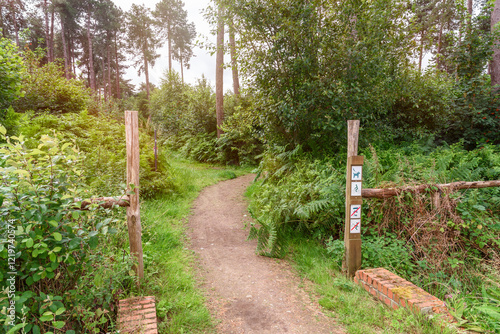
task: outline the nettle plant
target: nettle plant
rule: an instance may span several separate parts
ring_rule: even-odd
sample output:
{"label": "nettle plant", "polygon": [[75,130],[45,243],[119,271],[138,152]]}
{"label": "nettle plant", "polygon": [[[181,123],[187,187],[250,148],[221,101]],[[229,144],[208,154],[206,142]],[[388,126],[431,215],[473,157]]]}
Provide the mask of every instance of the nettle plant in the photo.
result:
{"label": "nettle plant", "polygon": [[[6,129],[0,126],[1,136],[7,141],[0,147],[0,326],[4,332],[12,333],[22,330],[27,333],[75,333],[75,331],[95,332],[96,323],[103,329],[109,320],[108,312],[91,312],[97,305],[83,305],[78,297],[84,287],[82,278],[93,273],[91,255],[103,235],[114,232],[110,225],[114,220],[110,218],[105,219],[104,214],[94,206],[84,211],[78,209],[78,199],[90,197],[86,190],[80,170],[81,155],[70,143],[61,143],[56,139],[43,135],[37,148],[28,149],[24,146],[22,137],[5,138]],[[9,245],[15,245],[15,293],[11,287],[12,277],[13,268],[8,265]],[[15,303],[15,320],[9,317],[8,309],[13,303],[13,299]],[[85,319],[93,328],[87,328],[80,319]]]}

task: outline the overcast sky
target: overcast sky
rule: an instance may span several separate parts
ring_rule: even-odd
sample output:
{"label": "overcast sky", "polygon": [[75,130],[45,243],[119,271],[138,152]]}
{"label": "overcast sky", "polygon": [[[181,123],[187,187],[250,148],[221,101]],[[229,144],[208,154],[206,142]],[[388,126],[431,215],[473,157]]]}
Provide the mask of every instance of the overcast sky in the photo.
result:
{"label": "overcast sky", "polygon": [[[184,68],[184,79],[186,83],[194,84],[203,74],[211,83],[215,87],[215,55],[211,56],[207,50],[196,47],[194,50],[194,56],[190,62],[190,69]],[[208,39],[215,44],[216,36],[210,34],[210,24],[205,20],[201,11],[209,5],[210,0],[184,0],[184,8],[188,13],[188,21],[195,23],[197,34],[197,40],[204,41]],[[165,72],[168,68],[168,54],[166,40],[164,46],[157,51],[161,56],[158,58],[154,67],[150,69],[150,82],[159,86],[160,80]],[[143,4],[152,9],[154,9],[159,0],[113,0],[116,5],[126,11],[128,11],[133,3],[139,5]],[[139,77],[137,74],[137,69],[131,67],[127,70],[126,79],[132,79],[133,84],[138,85],[142,82],[145,82],[144,73]],[[232,81],[230,69],[225,69],[224,74],[224,91],[232,90]],[[180,66],[178,62],[173,59],[172,64],[173,69],[180,73]],[[227,55],[225,61],[231,60]]]}

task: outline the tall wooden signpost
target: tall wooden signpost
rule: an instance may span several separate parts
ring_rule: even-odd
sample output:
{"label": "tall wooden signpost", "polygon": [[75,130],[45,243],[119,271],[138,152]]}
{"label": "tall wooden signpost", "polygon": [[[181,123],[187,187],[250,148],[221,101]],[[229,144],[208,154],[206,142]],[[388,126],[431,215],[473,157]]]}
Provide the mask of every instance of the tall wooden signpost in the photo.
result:
{"label": "tall wooden signpost", "polygon": [[139,139],[138,111],[125,111],[126,148],[127,152],[127,190],[131,191],[130,183],[134,185],[133,194],[129,194],[129,201],[130,205],[127,208],[127,220],[129,236],[130,250],[131,256],[135,257],[138,265],[134,268],[140,280],[144,279],[143,253],[141,235],[142,233],[140,217],[139,196],[139,164],[140,160]]}
{"label": "tall wooden signpost", "polygon": [[344,236],[345,248],[345,267],[348,277],[353,277],[355,273],[361,266],[361,233],[362,219],[361,215],[362,201],[362,170],[364,156],[357,156],[358,148],[359,126],[359,120],[348,120],[348,152],[346,183],[346,205],[345,228]]}

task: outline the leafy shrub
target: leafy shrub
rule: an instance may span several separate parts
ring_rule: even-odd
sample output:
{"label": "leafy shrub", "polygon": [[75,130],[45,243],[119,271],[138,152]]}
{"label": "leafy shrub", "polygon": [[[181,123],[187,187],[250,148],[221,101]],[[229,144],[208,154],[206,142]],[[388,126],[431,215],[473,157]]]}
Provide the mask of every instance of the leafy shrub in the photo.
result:
{"label": "leafy shrub", "polygon": [[264,149],[262,142],[258,137],[258,123],[257,118],[251,98],[249,96],[241,97],[236,97],[233,95],[225,97],[225,117],[222,129],[224,132],[217,141],[217,146],[220,161],[238,165],[248,165],[253,166],[257,165]]}
{"label": "leafy shrub", "polygon": [[[45,114],[33,117],[23,126],[22,133],[29,139],[27,145],[34,146],[37,139],[43,134],[49,134],[56,131],[60,137],[74,142],[86,155],[83,163],[88,173],[85,174],[86,183],[102,195],[115,196],[120,195],[125,187],[126,179],[126,149],[124,125],[105,115],[97,117],[82,112],[78,114],[56,115]],[[158,154],[158,171],[154,171],[154,140],[147,131],[140,131],[140,192],[142,197],[147,198],[176,192],[177,187],[166,160],[163,154]]]}
{"label": "leafy shrub", "polygon": [[[362,268],[376,268],[383,267],[399,273],[404,273],[406,277],[411,276],[416,266],[413,262],[412,252],[407,245],[405,241],[396,238],[396,235],[389,233],[383,236],[368,236],[362,239]],[[331,236],[326,243],[326,249],[332,256],[339,269],[342,267],[342,262],[344,259],[344,253],[345,249],[343,240],[338,239],[334,240]]]}
{"label": "leafy shrub", "polygon": [[203,162],[216,162],[241,165],[255,165],[258,161],[258,157],[262,152],[262,144],[256,137],[255,129],[257,121],[250,98],[226,94],[224,110],[225,116],[223,127],[224,133],[220,138],[216,139],[217,123],[215,109],[215,95],[213,89],[204,77],[193,86],[182,83],[178,75],[174,72],[166,74],[160,89],[154,92],[151,99],[151,117],[165,136],[170,147],[179,151],[184,157]]}
{"label": "leafy shrub", "polygon": [[497,286],[487,287],[483,284],[481,290],[477,295],[464,294],[458,291],[453,294],[446,295],[446,301],[450,308],[451,315],[455,318],[460,326],[466,329],[477,332],[497,333],[500,332],[500,288]]}
{"label": "leafy shrub", "polygon": [[10,107],[14,100],[24,95],[21,84],[24,71],[24,66],[21,58],[18,53],[17,47],[9,40],[4,38],[0,38],[0,122],[7,130],[9,135],[13,135],[16,131],[17,118]]}
{"label": "leafy shrub", "polygon": [[167,72],[160,88],[152,93],[150,106],[152,118],[168,136],[182,136],[187,134],[194,135],[201,133],[211,133],[216,131],[215,102],[215,95],[213,89],[205,78],[200,79],[196,85],[192,86],[182,83],[181,79],[176,72]]}
{"label": "leafy shrub", "polygon": [[205,134],[206,133],[201,133],[193,136],[191,135],[186,135],[179,137],[172,137],[171,140],[175,141],[174,147],[178,145],[178,151],[186,158],[201,162],[218,162],[218,158],[216,148],[216,137],[215,133]]}
{"label": "leafy shrub", "polygon": [[410,70],[406,73],[403,73],[405,84],[401,86],[397,98],[394,102],[387,118],[387,121],[394,130],[390,132],[398,140],[412,140],[421,136],[439,133],[451,115],[452,93],[454,81],[443,73],[428,71],[422,74],[414,70]]}
{"label": "leafy shrub", "polygon": [[[28,333],[70,330],[66,333],[73,333],[77,330],[84,332],[105,332],[113,327],[115,315],[112,305],[116,302],[119,295],[131,282],[130,277],[113,272],[113,282],[108,281],[100,296],[95,293],[90,299],[89,292],[100,286],[96,284],[100,267],[113,266],[127,271],[132,267],[128,258],[117,257],[114,264],[106,257],[99,254],[99,246],[106,243],[108,236],[117,232],[114,226],[120,225],[114,217],[93,206],[87,211],[79,210],[78,198],[91,197],[83,181],[81,155],[72,145],[47,136],[42,136],[39,145],[32,149],[25,147],[22,136],[8,140],[0,149],[1,162],[0,213],[2,220],[0,227],[0,256],[2,260],[0,266],[0,279],[2,287],[0,302],[0,324],[5,332],[14,324]],[[10,318],[9,308],[15,301],[15,319]]]}
{"label": "leafy shrub", "polygon": [[332,235],[339,237],[343,229],[344,202],[343,191],[346,182],[342,183],[342,172],[336,168],[337,164],[334,159],[311,162],[303,157],[300,145],[292,151],[286,151],[284,147],[277,148],[275,155],[269,153],[265,154],[260,166],[263,179],[259,190],[253,198],[251,208],[254,218],[258,221],[260,226],[251,226],[251,237],[258,238],[259,250],[265,255],[282,257],[286,252],[286,243],[284,239],[290,229],[295,230],[300,230],[313,236],[321,241]]}
{"label": "leafy shrub", "polygon": [[26,49],[24,53],[24,59],[27,70],[22,82],[23,89],[25,92],[24,96],[13,103],[14,111],[23,113],[31,110],[38,113],[46,111],[53,114],[74,113],[84,110],[88,105],[90,97],[89,91],[85,88],[84,83],[75,79],[66,79],[62,65],[54,62],[42,65],[41,61],[42,55]]}

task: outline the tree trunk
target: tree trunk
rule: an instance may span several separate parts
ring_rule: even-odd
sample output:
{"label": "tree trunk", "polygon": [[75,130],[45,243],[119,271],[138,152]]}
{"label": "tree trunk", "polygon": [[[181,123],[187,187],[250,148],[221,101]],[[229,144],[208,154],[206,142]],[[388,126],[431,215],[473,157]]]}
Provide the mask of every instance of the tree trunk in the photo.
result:
{"label": "tree trunk", "polygon": [[60,14],[61,26],[61,34],[63,46],[64,65],[65,71],[65,75],[66,79],[70,79],[70,68],[67,48],[68,48],[66,40],[65,33],[64,19],[62,14]]}
{"label": "tree trunk", "polygon": [[[491,83],[494,87],[494,85],[500,85],[500,48],[499,44],[496,44],[492,60],[490,64],[491,78]],[[498,29],[500,29],[500,0],[495,1],[494,9],[491,16],[491,30],[493,31],[496,24]],[[497,40],[497,43],[500,43],[500,40]]]}
{"label": "tree trunk", "polygon": [[[111,53],[109,43],[107,43],[107,66],[108,74],[107,72],[108,77],[107,82],[108,92],[108,96],[110,99],[112,95],[111,82]],[[108,41],[111,41],[110,37],[109,39],[108,37]]]}
{"label": "tree trunk", "polygon": [[[9,2],[10,6],[10,10],[11,10],[15,36],[16,44],[18,47],[20,46],[19,41],[19,29],[18,20],[16,14],[16,8],[14,0]],[[2,25],[3,27],[3,22]],[[1,11],[0,13],[1,15]]]}
{"label": "tree trunk", "polygon": [[437,57],[436,62],[436,66],[439,70],[440,69],[441,57],[442,39],[442,34],[443,26],[440,22],[440,27],[438,39]]}
{"label": "tree trunk", "polygon": [[183,68],[183,59],[181,55],[180,59],[181,71],[181,75],[182,83],[184,84]]}
{"label": "tree trunk", "polygon": [[172,68],[172,58],[171,41],[172,37],[170,21],[168,24],[167,34],[168,32],[168,49],[169,67],[169,72],[171,72]]}
{"label": "tree trunk", "polygon": [[54,27],[55,15],[54,6],[52,6],[51,11],[51,17],[50,36],[50,54],[52,61],[55,61],[54,44]]}
{"label": "tree trunk", "polygon": [[74,47],[74,41],[75,40],[71,39],[71,59],[73,72],[73,77],[76,77],[76,67]]}
{"label": "tree trunk", "polygon": [[230,44],[231,62],[232,67],[233,87],[234,93],[237,98],[239,97],[240,93],[240,89],[238,71],[236,56],[236,50],[235,39],[234,28],[232,20],[230,21],[229,30],[229,40]]}
{"label": "tree trunk", "polygon": [[116,74],[115,72],[116,80],[116,89],[117,99],[121,99],[120,84],[120,78],[119,65],[117,47],[117,35],[116,31],[114,32],[114,36],[115,42],[114,40],[115,56],[115,68]]}
{"label": "tree trunk", "polygon": [[47,50],[47,56],[48,62],[52,62],[51,56],[50,53],[50,39],[49,20],[49,16],[47,0],[44,0],[44,6],[45,26],[45,42]]}
{"label": "tree trunk", "polygon": [[216,107],[217,129],[217,137],[220,138],[220,136],[223,132],[221,128],[223,121],[224,117],[223,102],[223,78],[224,44],[224,24],[222,16],[223,10],[222,5],[220,5],[219,10],[218,21],[217,42],[216,65]]}
{"label": "tree trunk", "polygon": [[104,57],[101,58],[102,78],[101,83],[103,91],[103,97],[105,102],[107,102],[107,91],[106,72],[105,61]]}
{"label": "tree trunk", "polygon": [[472,32],[472,22],[473,4],[473,0],[467,0],[467,14],[468,12],[467,19],[467,30],[468,34],[471,34]]}
{"label": "tree trunk", "polygon": [[146,81],[146,87],[147,99],[149,102],[150,95],[149,78],[148,66],[148,62],[146,52],[147,51],[143,50],[144,64],[144,69]]}
{"label": "tree trunk", "polygon": [[424,31],[421,31],[420,42],[419,59],[419,64],[418,68],[420,74],[421,73],[422,63],[423,58],[424,40]]}
{"label": "tree trunk", "polygon": [[88,52],[89,74],[90,86],[91,90],[95,93],[96,87],[96,81],[94,69],[93,58],[92,40],[90,31],[91,21],[91,12],[90,3],[88,7],[87,24],[87,32],[88,48]]}
{"label": "tree trunk", "polygon": [[5,33],[3,17],[3,6],[4,5],[0,4],[0,31],[1,33],[3,38],[7,37],[6,36]]}

